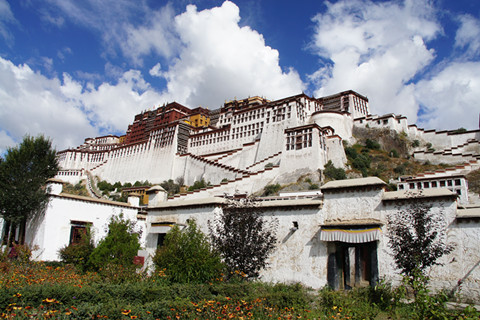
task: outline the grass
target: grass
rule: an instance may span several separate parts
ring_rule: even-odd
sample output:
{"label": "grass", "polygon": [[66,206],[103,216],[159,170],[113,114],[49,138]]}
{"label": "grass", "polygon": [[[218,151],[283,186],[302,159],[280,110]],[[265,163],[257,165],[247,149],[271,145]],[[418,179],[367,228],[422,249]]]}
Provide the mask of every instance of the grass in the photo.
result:
{"label": "grass", "polygon": [[[78,274],[72,266],[52,265],[41,263],[22,263],[3,261],[0,266],[0,318],[7,319],[210,319],[409,319],[413,309],[412,305],[400,302],[398,291],[382,284],[376,288],[362,288],[344,292],[333,291],[326,288],[319,291],[308,289],[299,284],[286,285],[256,282],[234,281],[225,283],[221,278],[206,284],[190,285],[170,283],[162,270],[150,276],[143,274],[123,274],[123,281],[112,281],[104,275],[95,273]],[[478,312],[469,309],[460,311],[451,311],[442,315],[442,319],[472,319],[479,316]]]}

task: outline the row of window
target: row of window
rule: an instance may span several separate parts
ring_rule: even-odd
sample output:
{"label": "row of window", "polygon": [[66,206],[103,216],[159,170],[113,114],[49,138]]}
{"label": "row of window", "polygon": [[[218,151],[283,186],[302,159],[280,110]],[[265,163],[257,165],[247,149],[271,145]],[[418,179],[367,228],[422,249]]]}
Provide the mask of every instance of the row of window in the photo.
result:
{"label": "row of window", "polygon": [[303,148],[312,147],[312,128],[307,128],[309,129],[305,129],[293,132],[287,132],[286,145],[286,150],[299,150]]}
{"label": "row of window", "polygon": [[[450,179],[448,180],[432,181],[416,182],[412,182],[408,183],[409,190],[410,189],[422,189],[444,187],[461,186],[461,179]],[[399,189],[402,190],[405,188],[405,184],[399,184]]]}

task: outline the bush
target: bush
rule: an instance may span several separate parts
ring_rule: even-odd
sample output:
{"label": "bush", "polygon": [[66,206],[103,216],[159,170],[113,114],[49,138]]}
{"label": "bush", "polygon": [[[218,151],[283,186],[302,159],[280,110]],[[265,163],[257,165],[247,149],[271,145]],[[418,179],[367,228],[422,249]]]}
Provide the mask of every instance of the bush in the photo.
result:
{"label": "bush", "polygon": [[163,245],[157,249],[153,261],[157,270],[165,270],[165,273],[172,282],[181,283],[205,283],[219,277],[225,267],[221,262],[220,256],[217,252],[213,250],[205,235],[199,230],[194,220],[190,220],[184,230],[180,230],[179,226],[175,225],[167,234]]}
{"label": "bush", "polygon": [[276,184],[272,185],[268,185],[264,187],[264,189],[263,196],[267,196],[276,194],[281,188],[281,185],[279,184]]}
{"label": "bush", "polygon": [[81,235],[81,239],[79,243],[73,243],[60,249],[59,254],[61,259],[64,263],[71,264],[75,265],[81,272],[86,272],[89,268],[89,263],[88,265],[89,258],[95,248],[91,234],[90,228],[86,228],[86,233]]}
{"label": "bush", "polygon": [[346,179],[346,173],[344,169],[342,168],[336,168],[333,164],[331,160],[325,165],[325,168],[323,172],[323,173],[326,178],[333,180],[341,180]]}
{"label": "bush", "polygon": [[201,189],[207,187],[208,184],[209,186],[209,183],[207,184],[204,179],[199,180],[201,181],[195,181],[193,185],[188,188],[188,191],[195,191],[193,190]]}
{"label": "bush", "polygon": [[406,170],[406,166],[405,163],[403,164],[401,164],[397,166],[393,169],[394,172],[400,175],[404,175]]}
{"label": "bush", "polygon": [[395,149],[391,149],[389,153],[390,157],[397,158],[399,157],[399,154],[397,150]]}
{"label": "bush", "polygon": [[133,263],[133,259],[137,254],[140,247],[139,239],[140,235],[135,229],[135,222],[123,218],[123,214],[112,217],[108,226],[108,233],[106,237],[101,240],[90,256],[89,262],[97,271],[112,264],[124,267],[130,267],[135,271],[135,266]]}
{"label": "bush", "polygon": [[368,149],[377,150],[381,149],[380,148],[380,144],[377,141],[369,139],[367,139],[365,145]]}
{"label": "bush", "polygon": [[356,158],[358,154],[356,150],[352,147],[347,147],[343,150],[345,150],[345,153],[348,159],[354,159]]}
{"label": "bush", "polygon": [[416,140],[413,141],[411,145],[415,148],[420,146],[420,141],[416,139]]}
{"label": "bush", "polygon": [[368,170],[370,167],[371,162],[371,158],[368,155],[360,154],[353,160],[352,165],[355,169],[357,169],[362,172],[362,174],[364,177],[368,176]]}

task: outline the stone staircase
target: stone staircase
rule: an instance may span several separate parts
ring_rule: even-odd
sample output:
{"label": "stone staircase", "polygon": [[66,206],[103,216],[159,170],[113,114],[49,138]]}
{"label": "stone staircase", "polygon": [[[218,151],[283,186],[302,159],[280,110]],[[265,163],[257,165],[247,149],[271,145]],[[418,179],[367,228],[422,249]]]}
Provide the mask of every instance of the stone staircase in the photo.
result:
{"label": "stone staircase", "polygon": [[89,192],[90,196],[91,196],[98,199],[102,199],[102,195],[99,192],[94,185],[96,184],[95,179],[90,171],[86,171],[86,178],[87,176],[86,183],[87,191]]}
{"label": "stone staircase", "polygon": [[238,192],[247,191],[250,193],[254,190],[259,190],[266,186],[276,175],[279,167],[279,166],[275,165],[255,172],[248,172],[239,177],[204,188],[179,194],[169,197],[169,200],[180,200],[200,198],[216,196],[220,196],[226,194],[234,194]]}
{"label": "stone staircase", "polygon": [[421,150],[413,152],[413,157],[417,160],[428,161],[434,164],[446,163],[449,164],[454,164],[466,162],[474,160],[480,160],[480,141],[473,139],[469,139],[466,143],[455,146],[450,148],[446,148],[442,150],[434,151],[429,151]]}
{"label": "stone staircase", "polygon": [[278,156],[280,156],[282,153],[282,151],[280,151],[266,158],[256,162],[251,165],[247,167],[246,166],[246,170],[248,170],[255,167],[256,166],[265,162],[269,160],[271,160]]}

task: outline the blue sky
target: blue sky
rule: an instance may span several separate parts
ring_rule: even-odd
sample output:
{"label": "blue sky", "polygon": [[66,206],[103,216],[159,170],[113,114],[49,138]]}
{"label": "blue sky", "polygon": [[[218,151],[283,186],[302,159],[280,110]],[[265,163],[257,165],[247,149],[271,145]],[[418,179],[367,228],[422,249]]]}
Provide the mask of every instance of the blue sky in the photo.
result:
{"label": "blue sky", "polygon": [[281,0],[241,1],[228,2],[211,0],[189,1],[115,0],[0,0],[0,152],[19,142],[25,134],[36,135],[41,133],[52,138],[57,150],[82,144],[84,138],[108,134],[123,134],[135,114],[173,100],[192,108],[202,106],[214,109],[231,99],[259,95],[274,100],[303,92],[316,97],[352,89],[368,97],[372,114],[396,113],[406,115],[410,122],[426,129],[478,129],[480,106],[480,2],[467,0],[436,0],[375,1],[359,0],[294,2]]}

